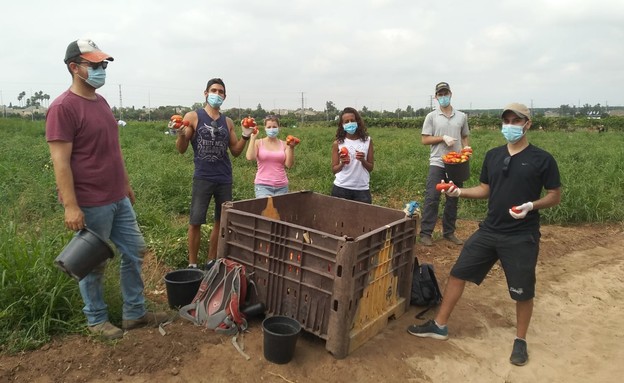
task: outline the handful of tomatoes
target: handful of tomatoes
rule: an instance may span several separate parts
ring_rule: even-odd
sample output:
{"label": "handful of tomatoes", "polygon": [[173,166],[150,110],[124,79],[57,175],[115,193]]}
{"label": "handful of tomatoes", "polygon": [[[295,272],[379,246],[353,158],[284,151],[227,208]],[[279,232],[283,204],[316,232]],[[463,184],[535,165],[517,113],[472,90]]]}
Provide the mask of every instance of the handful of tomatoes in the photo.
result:
{"label": "handful of tomatoes", "polygon": [[189,126],[189,121],[185,120],[183,120],[183,116],[179,115],[176,114],[171,116],[169,124],[169,128],[175,129],[179,129],[183,126]]}
{"label": "handful of tomatoes", "polygon": [[459,153],[454,151],[449,152],[442,157],[442,161],[447,164],[452,164],[461,163],[469,161],[469,160],[473,153],[472,148],[468,147],[464,147]]}

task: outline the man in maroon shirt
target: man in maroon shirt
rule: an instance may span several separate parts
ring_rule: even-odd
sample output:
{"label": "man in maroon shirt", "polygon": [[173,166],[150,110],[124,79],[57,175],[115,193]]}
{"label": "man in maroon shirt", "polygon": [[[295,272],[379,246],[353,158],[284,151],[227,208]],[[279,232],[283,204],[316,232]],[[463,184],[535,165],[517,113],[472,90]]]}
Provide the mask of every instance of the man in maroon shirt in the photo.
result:
{"label": "man in maroon shirt", "polygon": [[[71,87],[52,102],[46,115],[46,138],[49,145],[59,197],[64,207],[64,220],[66,228],[77,231],[87,227],[104,238],[113,242],[121,255],[121,290],[123,298],[122,329],[127,330],[148,325],[158,325],[169,318],[165,312],[146,312],[143,292],[144,286],[141,276],[141,269],[145,248],[145,241],[139,229],[133,207],[134,193],[129,183],[119,143],[117,122],[106,100],[95,91],[105,83],[107,65],[113,58],[100,50],[91,39],[79,39],[68,45],[64,61],[72,77]],[[80,291],[85,305],[83,309],[91,332],[109,339],[115,339],[123,336],[123,330],[110,323],[106,304],[103,298],[105,261],[79,282]]]}

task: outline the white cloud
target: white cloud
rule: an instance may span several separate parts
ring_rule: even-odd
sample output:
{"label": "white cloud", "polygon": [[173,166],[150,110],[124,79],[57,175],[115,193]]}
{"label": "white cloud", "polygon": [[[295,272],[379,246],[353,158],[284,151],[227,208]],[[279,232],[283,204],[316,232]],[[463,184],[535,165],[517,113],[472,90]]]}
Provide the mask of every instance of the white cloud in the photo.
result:
{"label": "white cloud", "polygon": [[27,7],[16,2],[4,3],[0,37],[3,54],[0,58],[0,89],[4,103],[16,103],[17,94],[42,90],[54,97],[68,87],[70,79],[62,60],[67,43],[79,37],[90,37],[117,60],[108,69],[108,81],[102,92],[112,105],[119,104],[119,85],[122,85],[124,106],[178,104],[187,105],[202,101],[206,81],[212,77],[223,77],[229,94],[225,106],[296,108],[300,105],[303,91],[306,105],[321,110],[329,99],[337,105],[389,109],[427,106],[435,83],[444,80],[452,84],[455,105],[461,108],[496,108],[510,100],[533,101],[543,106],[558,106],[565,103],[604,103],[607,98],[610,105],[624,105],[621,89],[624,84],[624,52],[618,47],[624,36],[624,2],[617,0],[537,0],[529,3],[518,0],[478,0],[456,3],[401,0],[330,1],[326,0],[268,0],[261,2],[234,0],[217,3],[189,0],[155,2],[112,0],[105,4],[34,0]]}

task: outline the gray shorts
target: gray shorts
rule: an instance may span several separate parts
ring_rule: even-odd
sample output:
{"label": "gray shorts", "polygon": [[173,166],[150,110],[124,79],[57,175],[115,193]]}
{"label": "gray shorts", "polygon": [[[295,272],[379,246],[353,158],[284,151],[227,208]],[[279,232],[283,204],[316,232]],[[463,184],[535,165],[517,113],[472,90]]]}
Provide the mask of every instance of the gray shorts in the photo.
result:
{"label": "gray shorts", "polygon": [[454,277],[480,285],[494,264],[499,260],[506,276],[509,292],[512,299],[518,301],[524,301],[532,299],[535,294],[535,288],[536,276],[535,272],[539,250],[540,232],[512,234],[497,234],[479,229],[466,241],[460,254],[450,273]]}
{"label": "gray shorts", "polygon": [[213,195],[215,198],[214,218],[215,222],[219,222],[221,217],[221,207],[224,202],[232,200],[232,184],[219,184],[201,179],[195,179],[194,177],[192,188],[192,197],[190,211],[189,224],[194,225],[206,224],[207,211]]}

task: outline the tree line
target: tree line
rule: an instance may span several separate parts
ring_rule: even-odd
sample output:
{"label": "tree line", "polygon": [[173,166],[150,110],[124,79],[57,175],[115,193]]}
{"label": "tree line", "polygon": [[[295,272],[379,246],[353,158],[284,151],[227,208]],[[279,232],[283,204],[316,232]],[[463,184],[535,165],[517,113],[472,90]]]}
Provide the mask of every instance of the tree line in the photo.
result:
{"label": "tree line", "polygon": [[[42,91],[35,92],[31,97],[25,98],[27,92],[23,91],[18,94],[17,99],[19,103],[19,107],[41,106],[43,101],[45,101],[47,106],[49,104],[50,96]],[[8,108],[17,108],[10,103]],[[26,104],[24,106],[22,101]]]}

